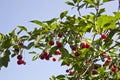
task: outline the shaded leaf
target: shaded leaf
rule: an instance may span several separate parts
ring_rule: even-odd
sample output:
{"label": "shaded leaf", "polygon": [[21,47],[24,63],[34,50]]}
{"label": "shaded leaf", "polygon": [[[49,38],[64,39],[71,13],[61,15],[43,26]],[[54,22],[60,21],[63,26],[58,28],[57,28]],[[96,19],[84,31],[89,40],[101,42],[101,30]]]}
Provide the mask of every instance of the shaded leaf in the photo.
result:
{"label": "shaded leaf", "polygon": [[32,61],[35,61],[38,57],[39,59],[39,55],[38,54],[36,55],[32,58]]}
{"label": "shaded leaf", "polygon": [[22,30],[27,31],[27,28],[24,26],[18,26],[18,28],[20,28]]}
{"label": "shaded leaf", "polygon": [[68,2],[64,2],[68,5],[74,6],[74,3],[73,3],[69,1],[66,1]]}
{"label": "shaded leaf", "polygon": [[61,19],[65,17],[68,12],[69,11],[65,11],[61,13],[60,16]]}

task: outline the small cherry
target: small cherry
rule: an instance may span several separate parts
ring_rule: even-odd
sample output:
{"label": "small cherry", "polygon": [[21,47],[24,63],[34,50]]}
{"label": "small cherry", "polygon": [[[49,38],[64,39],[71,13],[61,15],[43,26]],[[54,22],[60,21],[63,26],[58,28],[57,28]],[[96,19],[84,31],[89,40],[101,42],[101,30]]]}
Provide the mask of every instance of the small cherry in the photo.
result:
{"label": "small cherry", "polygon": [[19,47],[20,46],[23,46],[23,43],[22,42],[18,42]]}
{"label": "small cherry", "polygon": [[105,58],[107,56],[105,55],[107,54],[103,53],[101,54],[100,54],[102,58]]}
{"label": "small cherry", "polygon": [[79,56],[81,54],[79,52],[75,52],[74,54],[75,56]]}
{"label": "small cherry", "polygon": [[73,73],[75,72],[70,70],[69,73],[71,75],[75,74]]}
{"label": "small cherry", "polygon": [[47,52],[46,52],[44,52],[42,53],[45,58],[48,54]]}
{"label": "small cherry", "polygon": [[19,48],[15,48],[14,50],[15,52],[19,52]]}
{"label": "small cherry", "polygon": [[60,42],[57,42],[57,47],[60,48],[64,45]]}
{"label": "small cherry", "polygon": [[51,46],[54,45],[54,41],[51,40],[49,43]]}
{"label": "small cherry", "polygon": [[93,75],[99,74],[98,73],[96,69],[95,68],[92,72]]}
{"label": "small cherry", "polygon": [[57,61],[56,60],[56,58],[52,58],[53,62]]}
{"label": "small cherry", "polygon": [[85,48],[86,48],[86,43],[83,43],[82,45],[82,49]]}
{"label": "small cherry", "polygon": [[86,43],[86,48],[89,48],[90,46],[90,44]]}
{"label": "small cherry", "polygon": [[44,59],[49,60],[50,56],[48,55],[44,57],[46,58]]}
{"label": "small cherry", "polygon": [[62,33],[60,31],[58,34],[59,39],[60,38],[62,37]]}
{"label": "small cherry", "polygon": [[22,59],[22,55],[18,55],[17,58],[18,59]]}
{"label": "small cherry", "polygon": [[25,62],[21,59],[17,61],[17,64],[20,65],[24,63]]}
{"label": "small cherry", "polygon": [[72,50],[74,50],[75,52],[76,48],[75,45],[71,45],[73,46],[70,46]]}
{"label": "small cherry", "polygon": [[107,37],[107,36],[104,32],[101,36],[102,39],[106,39]]}
{"label": "small cherry", "polygon": [[66,72],[68,73],[69,71],[67,68]]}
{"label": "small cherry", "polygon": [[60,55],[63,54],[59,51],[55,51],[55,55]]}
{"label": "small cherry", "polygon": [[42,61],[45,57],[44,57],[42,53],[39,57]]}

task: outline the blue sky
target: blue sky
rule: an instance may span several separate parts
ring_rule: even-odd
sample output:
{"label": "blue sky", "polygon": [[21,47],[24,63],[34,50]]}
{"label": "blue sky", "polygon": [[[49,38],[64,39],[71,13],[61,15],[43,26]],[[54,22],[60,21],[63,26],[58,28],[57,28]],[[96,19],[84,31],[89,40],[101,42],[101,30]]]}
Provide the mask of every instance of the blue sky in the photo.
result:
{"label": "blue sky", "polygon": [[[67,0],[0,0],[0,33],[4,33],[5,34],[9,32],[14,28],[19,25],[21,25],[25,26],[30,30],[32,30],[36,25],[29,22],[30,21],[35,19],[40,20],[48,20],[55,17],[59,17],[59,15],[62,11],[67,10],[71,11],[68,13],[71,14],[77,14],[77,13],[74,9],[72,12],[71,7],[70,7],[63,3]],[[0,80],[49,80],[49,76],[50,78],[53,74],[54,75],[65,73],[65,69],[66,71],[67,67],[61,67],[59,62],[45,61],[37,60],[33,62],[31,60],[31,56],[26,54],[28,54],[25,50],[24,55],[25,53],[25,59],[27,62],[27,64],[26,65],[22,65],[20,66],[16,64],[17,60],[16,57],[13,58],[9,64],[8,68],[2,68],[0,72]],[[109,3],[104,6],[107,8],[107,13],[110,14],[111,14],[112,11],[117,11],[117,0],[116,0],[112,3]],[[91,11],[92,10],[85,11],[83,8],[82,14],[85,14]]]}

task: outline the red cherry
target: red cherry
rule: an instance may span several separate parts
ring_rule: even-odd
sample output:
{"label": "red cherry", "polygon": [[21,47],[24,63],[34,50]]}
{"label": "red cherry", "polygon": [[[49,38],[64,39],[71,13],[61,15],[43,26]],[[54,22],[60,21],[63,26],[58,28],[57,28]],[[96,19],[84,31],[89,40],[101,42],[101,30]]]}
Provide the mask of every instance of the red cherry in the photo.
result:
{"label": "red cherry", "polygon": [[66,72],[68,73],[69,71],[67,68]]}
{"label": "red cherry", "polygon": [[17,64],[20,65],[24,63],[25,62],[21,59],[17,61]]}
{"label": "red cherry", "polygon": [[23,43],[21,42],[18,43],[19,46],[23,46]]}
{"label": "red cherry", "polygon": [[72,50],[76,50],[76,49],[75,45],[71,45],[73,46],[70,46]]}
{"label": "red cherry", "polygon": [[22,59],[22,55],[18,55],[17,58],[18,59]]}
{"label": "red cherry", "polygon": [[46,58],[44,59],[49,60],[50,56],[48,55],[44,57]]}
{"label": "red cherry", "polygon": [[79,52],[75,52],[74,54],[75,56],[79,56],[81,54]]}
{"label": "red cherry", "polygon": [[54,63],[56,60],[56,58],[51,59],[53,60]]}
{"label": "red cherry", "polygon": [[113,58],[109,57],[106,59],[110,60]]}
{"label": "red cherry", "polygon": [[98,69],[99,68],[98,64],[94,64],[94,69]]}
{"label": "red cherry", "polygon": [[107,36],[104,32],[101,36],[102,39],[106,39],[107,37]]}
{"label": "red cherry", "polygon": [[116,73],[116,68],[112,66],[111,69],[112,72]]}
{"label": "red cherry", "polygon": [[44,52],[42,53],[45,58],[48,54],[47,52],[46,52]]}
{"label": "red cherry", "polygon": [[72,75],[74,74],[74,71],[69,71],[69,74]]}
{"label": "red cherry", "polygon": [[104,53],[100,54],[102,58],[106,57],[106,55],[107,54]]}
{"label": "red cherry", "polygon": [[95,68],[92,72],[93,75],[97,74],[97,70]]}
{"label": "red cherry", "polygon": [[60,48],[64,45],[60,42],[57,42],[57,47]]}
{"label": "red cherry", "polygon": [[51,46],[54,45],[54,41],[51,40],[49,43]]}
{"label": "red cherry", "polygon": [[83,43],[82,45],[82,49],[85,48],[86,48],[86,43]]}
{"label": "red cherry", "polygon": [[60,38],[62,37],[62,33],[60,31],[58,34],[59,39]]}
{"label": "red cherry", "polygon": [[45,57],[44,57],[42,53],[39,57],[42,61]]}
{"label": "red cherry", "polygon": [[111,61],[112,60],[108,59],[107,58],[106,63],[110,63]]}
{"label": "red cherry", "polygon": [[19,52],[19,48],[15,48],[14,50],[15,52]]}
{"label": "red cherry", "polygon": [[59,51],[55,51],[55,55],[60,55],[63,54]]}
{"label": "red cherry", "polygon": [[70,66],[70,64],[65,64],[68,66]]}
{"label": "red cherry", "polygon": [[89,48],[90,46],[90,44],[86,43],[86,48]]}

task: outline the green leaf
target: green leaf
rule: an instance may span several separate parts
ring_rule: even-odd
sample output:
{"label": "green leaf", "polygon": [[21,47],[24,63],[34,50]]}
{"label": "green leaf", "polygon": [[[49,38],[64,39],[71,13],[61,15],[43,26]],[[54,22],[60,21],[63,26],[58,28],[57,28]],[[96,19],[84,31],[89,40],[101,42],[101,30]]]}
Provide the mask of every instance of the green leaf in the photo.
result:
{"label": "green leaf", "polygon": [[18,28],[20,28],[22,30],[27,31],[27,28],[24,26],[18,26]]}
{"label": "green leaf", "polygon": [[26,48],[27,49],[29,49],[34,46],[34,42],[31,42],[31,44],[30,42]]}
{"label": "green leaf", "polygon": [[12,58],[16,56],[17,54],[16,55],[15,53],[11,55]]}
{"label": "green leaf", "polygon": [[100,16],[101,13],[105,12],[105,8],[101,8],[98,13]]}
{"label": "green leaf", "polygon": [[60,14],[60,18],[63,19],[66,15],[68,12],[69,11],[65,11]]}
{"label": "green leaf", "polygon": [[73,3],[69,1],[64,2],[68,5],[74,6],[74,3]]}
{"label": "green leaf", "polygon": [[42,27],[43,27],[47,26],[45,24],[38,20],[31,20],[33,21],[29,21],[36,24]]}
{"label": "green leaf", "polygon": [[83,0],[88,4],[94,4],[94,0]]}
{"label": "green leaf", "polygon": [[68,57],[69,57],[69,53],[67,49],[65,48],[60,48],[61,53],[62,51],[62,56],[63,58]]}
{"label": "green leaf", "polygon": [[8,62],[10,61],[9,54],[10,56],[10,51],[8,50],[6,50],[3,56],[4,57],[0,57],[0,61],[1,65],[7,68],[8,66]]}
{"label": "green leaf", "polygon": [[12,43],[12,39],[9,37],[7,36],[9,35],[6,35],[4,41],[2,43],[1,47],[6,48],[7,48],[11,47]]}
{"label": "green leaf", "polygon": [[115,17],[118,19],[120,19],[120,12],[114,12]]}
{"label": "green leaf", "polygon": [[78,0],[73,0],[74,3],[78,2],[76,1]]}
{"label": "green leaf", "polygon": [[77,0],[77,3],[79,3],[83,0]]}
{"label": "green leaf", "polygon": [[32,59],[32,61],[34,61],[39,58],[39,55],[37,53]]}
{"label": "green leaf", "polygon": [[113,1],[115,0],[103,0],[103,3]]}
{"label": "green leaf", "polygon": [[59,75],[55,78],[60,79],[64,79],[66,77],[63,75]]}
{"label": "green leaf", "polygon": [[34,51],[30,52],[28,53],[30,54],[36,54],[36,52]]}
{"label": "green leaf", "polygon": [[85,3],[81,4],[80,7],[79,5],[77,10],[81,9],[82,8],[87,4]]}
{"label": "green leaf", "polygon": [[49,54],[50,56],[55,53],[55,52],[57,49],[57,47],[55,46],[51,48],[49,52]]}

